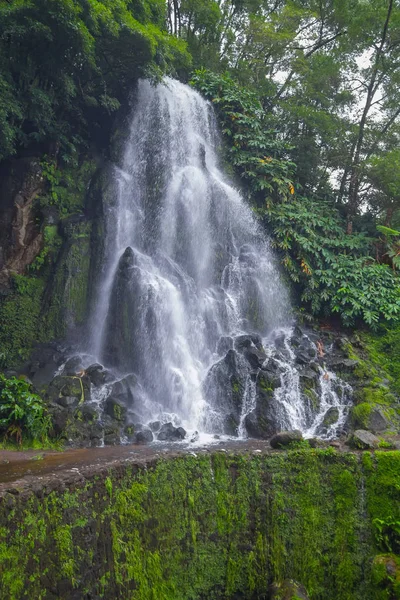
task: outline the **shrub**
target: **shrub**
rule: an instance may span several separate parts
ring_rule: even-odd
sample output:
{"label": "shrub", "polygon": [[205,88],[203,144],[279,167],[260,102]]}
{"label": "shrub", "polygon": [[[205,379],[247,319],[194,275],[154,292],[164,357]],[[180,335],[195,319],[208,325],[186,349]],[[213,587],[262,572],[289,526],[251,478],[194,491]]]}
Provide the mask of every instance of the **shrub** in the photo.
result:
{"label": "shrub", "polygon": [[33,440],[39,440],[43,442],[47,440],[49,430],[51,426],[51,421],[45,410],[42,399],[31,391],[31,384],[24,380],[13,377],[9,378],[0,373],[0,428],[4,433],[4,438],[14,437],[17,443],[21,446],[23,437],[25,434]]}

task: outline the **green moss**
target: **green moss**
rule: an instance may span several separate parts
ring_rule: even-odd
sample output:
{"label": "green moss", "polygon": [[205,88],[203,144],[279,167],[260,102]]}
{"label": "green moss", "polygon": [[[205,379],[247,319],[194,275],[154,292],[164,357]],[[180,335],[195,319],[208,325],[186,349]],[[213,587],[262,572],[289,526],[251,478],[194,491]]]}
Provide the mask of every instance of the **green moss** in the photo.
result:
{"label": "green moss", "polygon": [[379,538],[376,519],[389,524],[400,517],[399,487],[400,475],[400,453],[392,452],[359,455],[338,453],[332,450],[297,449],[264,456],[232,456],[221,453],[160,460],[150,468],[127,467],[119,468],[72,491],[52,492],[42,498],[5,496],[0,508],[0,596],[11,600],[25,597],[46,598],[48,589],[58,598],[71,597],[75,588],[96,597],[120,597],[136,600],[215,600],[225,598],[262,599],[271,582],[292,579],[303,583],[312,600],[377,600],[396,598],[395,585],[389,578],[382,552],[387,552]]}
{"label": "green moss", "polygon": [[3,299],[0,303],[0,366],[5,367],[20,362],[28,357],[34,341],[38,341],[38,332],[40,320],[41,302],[44,290],[44,283],[41,279],[19,275],[14,275],[11,294]]}
{"label": "green moss", "polygon": [[[357,349],[349,343],[343,346],[349,358],[359,361],[354,373],[356,382],[353,382],[355,405],[352,410],[353,423],[355,427],[368,428],[369,417],[374,407],[381,409],[388,421],[391,428],[395,431],[400,429],[400,405],[398,400],[397,393],[400,389],[398,380],[393,376],[399,356],[388,347],[384,346],[382,340],[387,338],[376,334],[362,334],[357,340]],[[386,347],[385,353],[376,349]]]}
{"label": "green moss", "polygon": [[363,429],[367,428],[369,416],[370,416],[372,408],[371,404],[367,402],[362,403],[357,405],[352,408],[351,413],[352,421],[355,428],[359,428]]}

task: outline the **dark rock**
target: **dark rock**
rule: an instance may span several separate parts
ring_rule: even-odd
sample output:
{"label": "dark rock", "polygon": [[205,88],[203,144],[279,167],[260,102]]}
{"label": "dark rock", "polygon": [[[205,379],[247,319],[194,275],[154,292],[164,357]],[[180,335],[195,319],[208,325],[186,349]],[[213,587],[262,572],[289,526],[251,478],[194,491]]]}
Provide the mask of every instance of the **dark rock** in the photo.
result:
{"label": "dark rock", "polygon": [[388,428],[389,425],[388,421],[383,412],[381,408],[375,407],[371,411],[368,417],[368,429],[372,431],[373,433],[377,433],[383,431]]}
{"label": "dark rock", "polygon": [[231,413],[224,415],[223,426],[223,434],[230,436],[238,436],[238,430],[240,422],[240,419],[238,415],[234,413]]}
{"label": "dark rock", "polygon": [[95,406],[84,404],[79,409],[82,416],[82,419],[86,422],[93,423],[91,422],[97,421],[98,417],[98,413]]}
{"label": "dark rock", "polygon": [[253,410],[246,416],[244,421],[247,433],[251,437],[258,439],[266,439],[270,438],[275,431],[274,425],[261,415],[259,411]]}
{"label": "dark rock", "polygon": [[356,449],[370,449],[377,448],[379,444],[379,439],[374,435],[370,432],[365,430],[355,430],[351,436],[348,442],[350,446]]}
{"label": "dark rock", "polygon": [[104,435],[104,444],[107,445],[119,445],[120,443],[120,437],[119,435],[115,433],[110,433],[112,434],[108,434]]}
{"label": "dark rock", "polygon": [[149,422],[149,427],[152,432],[156,432],[160,430],[161,426],[161,422],[159,421]]}
{"label": "dark rock", "polygon": [[291,336],[291,344],[296,347],[299,345],[304,335],[303,331],[302,331],[298,325],[296,325],[293,329]]}
{"label": "dark rock", "polygon": [[63,375],[69,376],[73,376],[78,374],[79,373],[83,370],[82,360],[82,356],[74,356],[67,360],[67,361],[64,366],[63,373]]}
{"label": "dark rock", "polygon": [[297,582],[293,580],[288,579],[280,583],[275,583],[270,586],[269,592],[269,596],[270,600],[310,600],[306,590],[304,586]]}
{"label": "dark rock", "polygon": [[186,435],[186,431],[181,427],[176,427],[170,422],[163,424],[157,437],[158,441],[176,441],[183,440]]}
{"label": "dark rock", "polygon": [[233,348],[233,338],[229,336],[222,336],[218,341],[216,350],[218,355],[224,356],[229,350]]}
{"label": "dark rock", "polygon": [[112,385],[109,397],[110,398],[118,402],[122,405],[126,406],[130,405],[131,407],[134,403],[134,395],[133,391],[137,384],[137,379],[135,375],[131,374],[116,382]]}
{"label": "dark rock", "polygon": [[298,346],[295,350],[296,361],[297,363],[306,365],[315,360],[317,356],[317,351],[315,345],[307,336],[303,336]]}
{"label": "dark rock", "polygon": [[309,368],[303,369],[300,374],[300,384],[304,387],[309,388],[307,389],[313,388],[313,390],[316,386],[319,378],[318,374],[315,370]]}
{"label": "dark rock", "polygon": [[353,372],[355,368],[359,365],[359,361],[345,358],[334,358],[329,361],[329,366],[332,370],[344,373],[349,373]]}
{"label": "dark rock", "polygon": [[339,418],[339,409],[336,407],[330,407],[325,414],[322,422],[322,426],[326,428],[330,428],[329,427],[337,422]]}
{"label": "dark rock", "polygon": [[243,354],[246,359],[250,365],[254,369],[258,369],[262,367],[267,357],[264,351],[259,349],[254,346],[250,346],[252,347],[246,348]]}
{"label": "dark rock", "polygon": [[76,397],[79,401],[79,403],[83,403],[84,400],[90,400],[90,383],[88,378],[73,376],[56,376],[47,389],[46,396],[50,402],[58,402],[58,400],[61,396],[68,397]]}
{"label": "dark rock", "polygon": [[[239,423],[242,406],[242,401],[247,377],[249,373],[249,365],[242,355],[230,348],[225,356],[211,367],[208,372],[204,384],[204,393],[212,407],[220,413],[226,415],[232,415],[234,423]],[[228,435],[234,435],[232,426],[228,425],[227,428],[232,432]],[[230,416],[227,421],[231,420]]]}
{"label": "dark rock", "polygon": [[59,405],[65,408],[69,408],[69,409],[77,407],[79,403],[79,398],[75,396],[60,396],[56,401]]}
{"label": "dark rock", "polygon": [[235,349],[242,353],[247,349],[251,348],[253,346],[259,350],[263,351],[262,341],[260,336],[256,334],[242,334],[244,335],[237,336],[234,340],[234,345]]}
{"label": "dark rock", "polygon": [[330,446],[334,448],[339,449],[341,448],[341,444],[339,440],[333,440],[329,443],[329,447]]}
{"label": "dark rock", "polygon": [[277,358],[271,357],[267,363],[263,365],[262,370],[257,377],[262,378],[268,381],[268,387],[275,389],[281,386],[281,374],[282,370]]}
{"label": "dark rock", "polygon": [[91,382],[95,387],[99,387],[105,384],[109,378],[109,375],[102,365],[96,363],[89,366],[85,371]]}
{"label": "dark rock", "polygon": [[294,430],[292,431],[283,431],[276,434],[272,437],[270,441],[271,447],[275,449],[290,446],[293,442],[297,442],[303,440],[302,432],[298,430]]}
{"label": "dark rock", "polygon": [[106,401],[104,410],[106,414],[110,416],[111,418],[121,422],[125,421],[126,417],[126,410],[125,406],[113,398],[109,397]]}
{"label": "dark rock", "polygon": [[152,442],[154,438],[153,434],[151,430],[147,428],[143,429],[143,430],[136,433],[135,438],[136,443],[144,444]]}

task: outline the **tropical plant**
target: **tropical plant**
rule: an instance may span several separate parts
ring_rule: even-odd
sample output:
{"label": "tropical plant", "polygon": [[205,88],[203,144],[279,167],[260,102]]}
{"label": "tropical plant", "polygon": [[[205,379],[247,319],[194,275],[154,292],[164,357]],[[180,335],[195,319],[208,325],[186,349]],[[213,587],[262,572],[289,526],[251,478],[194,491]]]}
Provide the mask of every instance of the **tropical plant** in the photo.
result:
{"label": "tropical plant", "polygon": [[281,141],[278,136],[270,117],[263,108],[255,93],[238,85],[229,75],[220,75],[204,70],[196,70],[191,79],[191,84],[213,103],[221,123],[222,132],[227,141],[227,159],[237,170],[241,177],[247,181],[252,192],[263,192],[271,195],[275,200],[287,198],[294,193],[293,181],[295,164],[289,160],[287,155],[290,147]]}
{"label": "tropical plant", "polygon": [[4,375],[0,373],[0,428],[3,432],[5,439],[13,436],[18,445],[22,445],[23,437],[27,436],[33,440],[46,441],[51,425],[51,421],[49,415],[47,415],[42,399],[37,395],[32,392],[30,383],[22,379],[18,379],[14,377],[8,378]]}
{"label": "tropical plant", "polygon": [[400,268],[400,231],[395,230],[384,226],[377,226],[378,231],[380,231],[384,236],[387,253],[387,255],[390,259],[394,268]]}

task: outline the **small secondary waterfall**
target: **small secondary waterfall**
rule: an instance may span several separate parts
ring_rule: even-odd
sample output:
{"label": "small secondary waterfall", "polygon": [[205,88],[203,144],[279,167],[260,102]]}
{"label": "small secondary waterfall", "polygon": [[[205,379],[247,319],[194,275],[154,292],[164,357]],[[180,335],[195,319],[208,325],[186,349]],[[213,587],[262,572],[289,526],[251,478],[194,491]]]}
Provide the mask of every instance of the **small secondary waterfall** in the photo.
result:
{"label": "small secondary waterfall", "polygon": [[[290,345],[291,327],[290,304],[267,240],[247,204],[221,171],[216,151],[219,141],[212,108],[196,91],[168,77],[164,83],[154,87],[144,80],[139,83],[135,108],[121,168],[115,169],[118,192],[106,215],[105,257],[89,342],[89,353],[129,386],[128,412],[132,422],[170,421],[189,430],[245,436],[251,428],[251,416],[260,410],[257,395],[264,366],[274,364],[276,388],[269,400],[268,417],[279,427],[298,427],[315,435],[327,409],[340,404],[340,422],[346,402],[321,389],[318,411],[307,408],[299,388],[299,374]],[[278,350],[273,338],[280,328],[286,332],[283,351]],[[326,389],[332,380],[321,377]]]}

